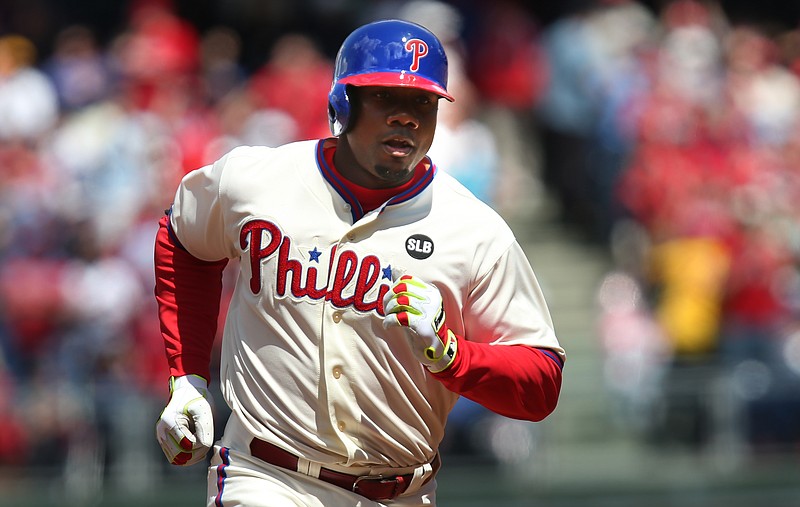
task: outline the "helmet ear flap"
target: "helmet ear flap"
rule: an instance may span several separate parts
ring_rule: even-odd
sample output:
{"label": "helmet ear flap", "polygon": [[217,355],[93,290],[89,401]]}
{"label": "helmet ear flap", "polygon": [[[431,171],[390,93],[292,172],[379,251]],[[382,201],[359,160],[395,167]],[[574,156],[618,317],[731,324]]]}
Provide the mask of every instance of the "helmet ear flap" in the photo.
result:
{"label": "helmet ear flap", "polygon": [[329,127],[334,137],[343,134],[349,126],[351,113],[350,101],[347,92],[347,84],[335,83],[329,93],[328,112]]}

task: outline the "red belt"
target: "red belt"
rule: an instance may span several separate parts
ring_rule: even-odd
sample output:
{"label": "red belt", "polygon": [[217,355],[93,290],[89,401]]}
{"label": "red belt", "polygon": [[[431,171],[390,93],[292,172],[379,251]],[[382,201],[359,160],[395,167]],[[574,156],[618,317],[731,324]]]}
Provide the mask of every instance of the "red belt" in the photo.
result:
{"label": "red belt", "polygon": [[[414,474],[396,475],[389,476],[375,475],[357,476],[334,471],[324,468],[320,468],[319,479],[347,490],[354,492],[374,501],[389,500],[396,498],[405,492],[410,484]],[[254,438],[249,445],[252,456],[279,467],[293,471],[298,471],[298,457],[270,443]],[[428,482],[435,475],[441,464],[438,453],[431,463],[432,471],[423,484]]]}

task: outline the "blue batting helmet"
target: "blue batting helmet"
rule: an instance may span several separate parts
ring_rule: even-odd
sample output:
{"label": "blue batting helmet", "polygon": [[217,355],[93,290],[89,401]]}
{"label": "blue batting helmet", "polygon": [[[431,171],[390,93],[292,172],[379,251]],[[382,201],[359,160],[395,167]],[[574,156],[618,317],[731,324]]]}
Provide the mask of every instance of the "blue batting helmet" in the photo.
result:
{"label": "blue batting helmet", "polygon": [[328,118],[333,135],[340,135],[349,128],[350,104],[346,85],[365,86],[411,87],[430,91],[450,101],[455,99],[446,91],[448,72],[447,58],[443,46],[433,33],[418,24],[401,20],[384,20],[367,24],[353,31],[344,41],[337,55],[332,85],[329,95]]}

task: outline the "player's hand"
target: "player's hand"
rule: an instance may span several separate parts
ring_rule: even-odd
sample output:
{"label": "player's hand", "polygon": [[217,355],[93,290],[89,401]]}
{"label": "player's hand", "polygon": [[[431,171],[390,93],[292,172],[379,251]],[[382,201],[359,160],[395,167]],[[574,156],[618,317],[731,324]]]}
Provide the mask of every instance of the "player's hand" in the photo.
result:
{"label": "player's hand", "polygon": [[415,356],[433,373],[444,371],[452,364],[457,353],[458,340],[446,324],[441,294],[436,287],[412,276],[404,275],[397,280],[383,298],[385,315],[383,323],[384,328],[399,326],[405,329]]}
{"label": "player's hand", "polygon": [[213,415],[206,380],[196,374],[170,378],[170,400],[156,424],[156,436],[163,451],[170,463],[177,465],[191,465],[203,460],[213,443]]}

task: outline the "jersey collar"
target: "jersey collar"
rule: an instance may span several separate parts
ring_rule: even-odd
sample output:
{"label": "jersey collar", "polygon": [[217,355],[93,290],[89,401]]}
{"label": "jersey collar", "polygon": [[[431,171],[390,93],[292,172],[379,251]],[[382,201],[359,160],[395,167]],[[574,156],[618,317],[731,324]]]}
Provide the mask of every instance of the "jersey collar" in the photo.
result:
{"label": "jersey collar", "polygon": [[[316,159],[318,168],[323,177],[350,207],[352,217],[354,223],[359,220],[366,214],[357,198],[348,187],[344,180],[334,168],[332,168],[325,158],[323,148],[326,139],[322,139],[317,142],[316,153]],[[387,206],[401,204],[413,199],[424,191],[432,182],[438,170],[431,160],[431,167],[425,173],[415,184],[389,199],[384,205],[378,208],[381,213]]]}

